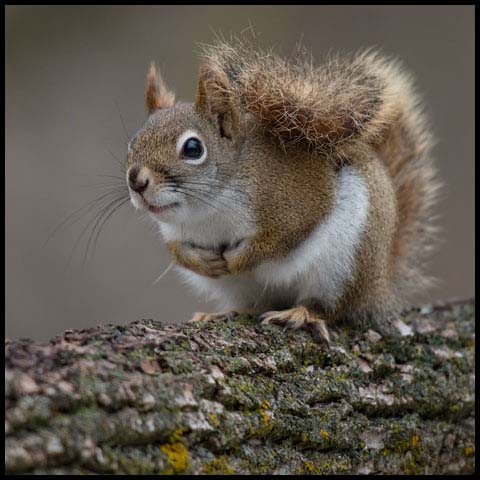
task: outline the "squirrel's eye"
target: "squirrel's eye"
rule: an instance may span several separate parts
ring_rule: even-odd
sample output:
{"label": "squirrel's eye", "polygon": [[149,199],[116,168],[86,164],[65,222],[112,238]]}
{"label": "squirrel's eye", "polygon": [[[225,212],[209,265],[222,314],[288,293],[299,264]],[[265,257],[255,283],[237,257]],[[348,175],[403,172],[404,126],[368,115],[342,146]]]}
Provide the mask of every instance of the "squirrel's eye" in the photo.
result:
{"label": "squirrel's eye", "polygon": [[204,162],[207,156],[207,150],[199,134],[193,130],[187,130],[177,139],[176,150],[178,155],[184,162],[189,164],[198,165]]}
{"label": "squirrel's eye", "polygon": [[182,146],[180,150],[180,158],[184,160],[187,163],[198,165],[204,161],[206,157],[206,149],[200,139],[196,137],[187,137]]}
{"label": "squirrel's eye", "polygon": [[187,159],[198,159],[202,156],[203,152],[203,147],[199,139],[193,138],[189,138],[184,144],[182,151],[182,158]]}

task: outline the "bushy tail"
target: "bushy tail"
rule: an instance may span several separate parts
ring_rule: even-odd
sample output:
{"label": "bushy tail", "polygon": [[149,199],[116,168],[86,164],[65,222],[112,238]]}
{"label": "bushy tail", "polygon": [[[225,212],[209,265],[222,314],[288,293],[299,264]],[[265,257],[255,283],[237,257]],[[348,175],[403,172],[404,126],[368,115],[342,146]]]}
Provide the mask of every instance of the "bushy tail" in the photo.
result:
{"label": "bushy tail", "polygon": [[376,151],[384,162],[391,176],[396,191],[399,219],[393,247],[395,263],[394,271],[398,281],[394,282],[402,290],[412,284],[417,285],[424,276],[419,274],[419,262],[429,247],[433,232],[430,215],[438,185],[430,155],[432,141],[410,78],[396,61],[390,60],[370,49],[348,57],[331,56],[321,67],[314,67],[311,56],[299,50],[286,59],[260,49],[252,42],[238,39],[232,42],[219,41],[216,45],[205,47],[203,70],[225,79],[221,84],[222,94],[229,93],[242,110],[254,115],[267,134],[273,136],[282,148],[304,148],[336,162],[352,161],[360,155]]}

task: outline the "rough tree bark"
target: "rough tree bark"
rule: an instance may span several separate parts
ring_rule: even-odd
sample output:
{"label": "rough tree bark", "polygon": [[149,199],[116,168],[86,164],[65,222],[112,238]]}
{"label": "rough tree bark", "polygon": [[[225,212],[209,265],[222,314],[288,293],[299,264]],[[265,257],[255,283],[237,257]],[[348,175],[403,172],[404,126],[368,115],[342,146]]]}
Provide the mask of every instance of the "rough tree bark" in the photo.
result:
{"label": "rough tree bark", "polygon": [[412,310],[397,320],[398,336],[381,336],[375,331],[341,331],[330,349],[317,346],[305,333],[285,333],[278,328],[259,325],[256,319],[242,314],[233,320],[173,327],[153,320],[139,320],[126,326],[108,325],[81,331],[68,331],[43,346],[30,340],[6,341],[6,473],[64,473],[364,473],[466,473],[474,471],[474,300]]}

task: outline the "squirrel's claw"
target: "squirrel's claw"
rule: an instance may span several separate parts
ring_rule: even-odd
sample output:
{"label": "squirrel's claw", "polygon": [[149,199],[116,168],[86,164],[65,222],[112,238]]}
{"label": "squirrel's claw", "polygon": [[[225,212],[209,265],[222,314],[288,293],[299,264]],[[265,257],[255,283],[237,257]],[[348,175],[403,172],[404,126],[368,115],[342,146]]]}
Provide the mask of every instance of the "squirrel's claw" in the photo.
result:
{"label": "squirrel's claw", "polygon": [[266,312],[260,316],[261,324],[272,324],[284,326],[286,330],[295,330],[302,329],[310,333],[317,342],[326,344],[327,346],[330,345],[330,335],[324,320],[315,315],[312,311],[303,306],[299,306],[283,311],[272,311]]}
{"label": "squirrel's claw", "polygon": [[236,311],[227,311],[229,312],[210,313],[198,312],[194,313],[193,317],[186,322],[189,323],[204,322],[208,321],[221,320],[226,319],[230,321],[234,319],[238,314]]}

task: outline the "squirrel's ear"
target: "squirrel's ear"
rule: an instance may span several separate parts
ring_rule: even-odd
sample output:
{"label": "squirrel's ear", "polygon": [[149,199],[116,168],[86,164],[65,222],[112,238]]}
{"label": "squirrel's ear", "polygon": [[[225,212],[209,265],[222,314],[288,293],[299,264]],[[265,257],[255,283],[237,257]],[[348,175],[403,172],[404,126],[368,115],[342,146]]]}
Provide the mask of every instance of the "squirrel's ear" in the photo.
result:
{"label": "squirrel's ear", "polygon": [[161,76],[154,63],[152,61],[147,76],[145,98],[147,111],[150,114],[159,109],[172,107],[174,103],[175,99],[174,93],[168,90]]}
{"label": "squirrel's ear", "polygon": [[228,78],[224,71],[212,69],[205,65],[200,68],[198,80],[197,91],[195,106],[197,111],[206,115],[211,121],[218,122],[221,135],[230,138],[234,136],[238,129],[239,125],[239,110],[235,100]]}

